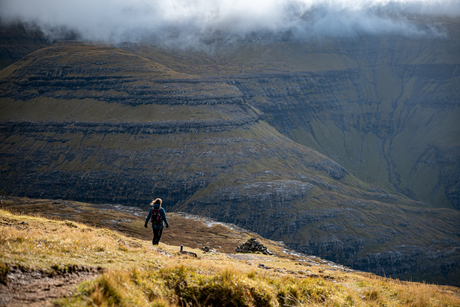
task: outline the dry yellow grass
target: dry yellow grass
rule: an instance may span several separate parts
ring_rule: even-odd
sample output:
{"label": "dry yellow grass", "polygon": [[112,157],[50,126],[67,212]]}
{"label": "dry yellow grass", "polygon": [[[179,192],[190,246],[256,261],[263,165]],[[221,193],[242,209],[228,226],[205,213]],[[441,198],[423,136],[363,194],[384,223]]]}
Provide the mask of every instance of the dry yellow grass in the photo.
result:
{"label": "dry yellow grass", "polygon": [[[110,205],[97,205],[75,201],[65,201],[45,199],[33,199],[21,197],[10,197],[0,200],[0,208],[11,212],[22,213],[29,215],[37,215],[50,218],[61,218],[78,223],[83,223],[89,226],[112,229],[131,237],[143,240],[152,239],[151,227],[144,229],[144,222],[149,210],[142,211],[135,207],[137,213],[117,211],[115,207]],[[235,230],[217,223],[210,226],[202,217],[194,216],[185,213],[167,212],[167,217],[171,225],[163,234],[161,242],[169,245],[178,246],[183,245],[187,248],[199,249],[205,245],[225,253],[232,253],[240,245],[252,237],[256,238],[271,250],[286,258],[296,258],[282,252],[283,244],[265,239],[254,233],[244,230]],[[122,207],[126,209],[134,209],[127,207]]]}
{"label": "dry yellow grass", "polygon": [[[180,248],[160,243],[159,248],[153,248],[148,241],[128,237],[106,229],[95,228],[69,221],[50,220],[36,216],[18,215],[0,209],[0,261],[3,272],[14,264],[32,268],[42,268],[51,270],[68,265],[96,265],[107,269],[104,274],[79,286],[72,297],[60,299],[56,303],[63,306],[460,306],[460,301],[457,288],[448,288],[432,285],[406,282],[378,277],[368,273],[333,271],[324,274],[325,267],[317,266],[307,268],[314,274],[307,274],[299,272],[291,273],[300,267],[288,259],[253,255],[254,262],[236,260],[223,253],[204,254],[198,250],[191,250],[198,254],[198,258],[181,255],[177,252]],[[279,271],[262,269],[256,265],[257,261],[263,261]]]}

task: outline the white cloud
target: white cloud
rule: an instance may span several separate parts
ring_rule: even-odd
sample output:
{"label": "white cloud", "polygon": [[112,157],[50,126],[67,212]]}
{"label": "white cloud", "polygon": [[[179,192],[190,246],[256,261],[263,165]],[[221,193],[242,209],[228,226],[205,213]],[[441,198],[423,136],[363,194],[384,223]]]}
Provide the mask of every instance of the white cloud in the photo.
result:
{"label": "white cloud", "polygon": [[379,0],[372,1],[360,0],[251,0],[109,0],[1,0],[0,5],[0,18],[5,22],[19,21],[38,26],[52,39],[58,37],[62,29],[71,30],[79,34],[83,40],[116,42],[123,41],[136,41],[150,37],[165,43],[192,45],[215,36],[243,37],[257,32],[277,34],[289,31],[297,38],[308,38],[318,36],[350,36],[362,34],[373,34],[390,33],[410,36],[414,35],[439,34],[434,27],[426,27],[422,29],[404,18],[405,14],[460,16],[460,0],[401,0],[397,1]]}

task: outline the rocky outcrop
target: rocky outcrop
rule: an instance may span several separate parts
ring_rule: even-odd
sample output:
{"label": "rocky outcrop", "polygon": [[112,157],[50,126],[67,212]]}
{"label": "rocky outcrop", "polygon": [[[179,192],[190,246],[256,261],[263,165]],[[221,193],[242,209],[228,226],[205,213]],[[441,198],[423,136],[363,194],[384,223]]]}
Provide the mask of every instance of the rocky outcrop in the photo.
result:
{"label": "rocky outcrop", "polygon": [[[80,44],[70,46],[57,44],[51,47],[45,48],[23,58],[22,62],[32,62],[28,65],[16,67],[16,70],[0,81],[0,89],[1,97],[25,101],[40,97],[69,100],[74,99],[91,99],[134,106],[150,104],[165,105],[210,105],[229,104],[236,105],[244,103],[243,96],[236,86],[227,84],[222,81],[176,73],[163,66],[132,54],[123,53],[118,49]],[[55,56],[61,52],[66,54],[66,61],[56,60]],[[94,51],[87,55],[88,50]]]}
{"label": "rocky outcrop", "polygon": [[256,239],[254,238],[250,238],[249,240],[236,248],[236,252],[239,253],[260,252],[266,255],[272,255],[272,252],[266,247],[262,244]]}
{"label": "rocky outcrop", "polygon": [[[3,97],[19,100],[28,100],[40,97],[46,97],[58,99],[92,99],[104,101],[121,103],[133,106],[149,104],[186,105],[240,104],[244,102],[240,93],[224,94],[219,94],[226,89],[221,89],[222,84],[215,82],[216,86],[215,92],[204,91],[200,93],[193,87],[198,81],[187,81],[187,83],[172,80],[156,81],[148,86],[144,86],[129,88],[122,86],[123,82],[135,82],[140,80],[111,77],[104,77],[63,80],[57,76],[53,79],[47,78],[42,78],[39,80],[29,80],[26,82],[16,82],[13,87],[8,83],[8,87],[0,83],[0,90],[4,92]],[[164,88],[169,86],[178,87],[182,90],[167,91],[154,88]],[[107,95],[106,91],[112,91],[112,93]],[[38,92],[33,89],[40,88]]]}
{"label": "rocky outcrop", "polygon": [[[192,133],[205,132],[218,132],[229,131],[234,129],[247,128],[259,120],[263,119],[263,114],[241,112],[242,116],[236,119],[230,120],[199,120],[193,121],[189,120],[179,121],[171,121],[149,122],[131,123],[91,122],[74,122],[70,121],[62,122],[51,121],[45,122],[15,122],[11,121],[5,122],[0,122],[0,128],[2,132],[7,133],[13,132],[16,133],[73,133],[96,134],[114,134],[127,133],[135,135],[144,134]],[[337,171],[340,177],[345,170],[330,170],[335,174]]]}

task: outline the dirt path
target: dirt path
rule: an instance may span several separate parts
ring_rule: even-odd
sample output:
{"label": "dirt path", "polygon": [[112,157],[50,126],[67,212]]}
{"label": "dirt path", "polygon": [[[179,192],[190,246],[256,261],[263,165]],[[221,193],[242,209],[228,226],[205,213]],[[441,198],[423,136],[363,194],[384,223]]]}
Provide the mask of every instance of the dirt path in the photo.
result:
{"label": "dirt path", "polygon": [[51,300],[64,297],[71,296],[76,285],[86,280],[93,279],[102,272],[102,268],[83,266],[71,266],[48,273],[44,270],[29,270],[14,266],[16,267],[11,267],[11,271],[2,279],[3,283],[0,283],[0,307],[39,306],[53,306]]}

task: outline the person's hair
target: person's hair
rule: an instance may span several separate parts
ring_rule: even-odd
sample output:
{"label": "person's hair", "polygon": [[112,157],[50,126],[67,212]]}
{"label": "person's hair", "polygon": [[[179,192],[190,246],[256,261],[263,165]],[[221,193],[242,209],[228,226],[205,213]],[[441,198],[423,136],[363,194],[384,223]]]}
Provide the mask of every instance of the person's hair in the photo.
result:
{"label": "person's hair", "polygon": [[159,198],[157,198],[151,202],[151,204],[152,206],[156,204],[160,204],[159,205],[161,208],[162,200]]}

